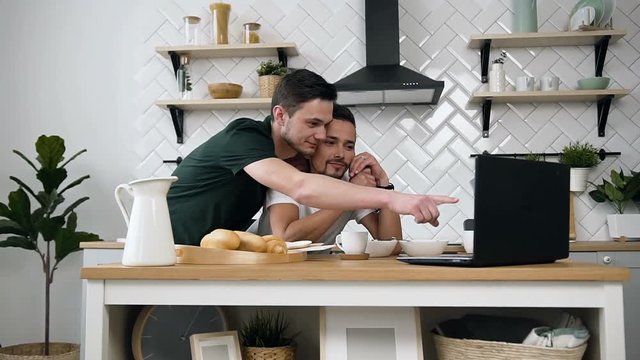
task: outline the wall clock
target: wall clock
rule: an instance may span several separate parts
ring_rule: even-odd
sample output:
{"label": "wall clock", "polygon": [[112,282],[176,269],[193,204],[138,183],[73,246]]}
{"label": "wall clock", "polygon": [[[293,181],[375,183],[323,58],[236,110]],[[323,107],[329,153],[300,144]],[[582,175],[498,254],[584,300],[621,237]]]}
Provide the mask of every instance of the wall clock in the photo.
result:
{"label": "wall clock", "polygon": [[227,322],[224,313],[220,307],[214,306],[190,306],[156,305],[154,306],[145,306],[137,317],[132,334],[132,349],[135,360],[191,360],[190,342],[189,335],[200,333],[227,331]]}

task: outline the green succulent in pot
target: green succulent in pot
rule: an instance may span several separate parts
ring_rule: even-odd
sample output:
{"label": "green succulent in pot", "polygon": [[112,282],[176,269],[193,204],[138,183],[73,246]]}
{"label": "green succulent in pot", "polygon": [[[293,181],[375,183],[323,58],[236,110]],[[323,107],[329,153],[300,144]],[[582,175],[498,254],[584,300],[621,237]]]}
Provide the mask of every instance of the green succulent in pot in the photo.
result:
{"label": "green succulent in pot", "polygon": [[[36,178],[43,188],[35,192],[26,182],[13,176],[9,178],[18,185],[18,189],[9,193],[7,204],[0,202],[0,234],[7,234],[6,238],[0,241],[0,247],[16,247],[33,251],[40,257],[45,278],[45,338],[44,355],[49,355],[50,287],[54,279],[54,274],[62,260],[73,252],[80,250],[79,243],[100,240],[96,234],[76,230],[78,218],[75,209],[90,198],[82,197],[69,205],[63,210],[59,211],[67,191],[79,185],[90,176],[84,175],[62,187],[62,183],[68,178],[66,165],[87,150],[82,150],[73,155],[64,162],[65,145],[62,137],[41,135],[35,143],[38,166],[20,151],[13,149],[14,153],[24,160],[35,172]],[[52,242],[56,247],[52,250]]]}
{"label": "green succulent in pot", "polygon": [[260,63],[258,68],[256,71],[259,76],[272,75],[282,76],[286,74],[287,69],[282,63],[273,61],[274,60],[267,60],[269,61],[264,61]]}
{"label": "green succulent in pot", "polygon": [[587,186],[587,180],[590,169],[600,163],[600,159],[596,148],[592,145],[588,143],[583,143],[578,142],[564,146],[560,155],[560,163],[570,166],[570,191],[580,192],[585,191]]}
{"label": "green succulent in pot", "polygon": [[288,335],[289,323],[280,311],[274,314],[258,311],[247,322],[243,322],[240,332],[240,340],[243,347],[244,359],[249,360],[267,359],[288,360],[294,359],[295,355],[295,334],[291,336]]}

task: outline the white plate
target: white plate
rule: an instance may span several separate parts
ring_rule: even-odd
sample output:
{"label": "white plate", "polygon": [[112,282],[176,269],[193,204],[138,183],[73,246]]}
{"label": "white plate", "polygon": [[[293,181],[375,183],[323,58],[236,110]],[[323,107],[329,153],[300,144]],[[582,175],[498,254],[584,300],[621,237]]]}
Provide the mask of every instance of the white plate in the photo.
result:
{"label": "white plate", "polygon": [[307,247],[313,242],[309,240],[299,240],[301,241],[287,242],[286,241],[287,249],[298,249]]}
{"label": "white plate", "polygon": [[297,249],[290,251],[290,253],[305,252],[313,252],[326,250],[334,248],[335,245],[331,244],[330,245],[326,245],[322,244],[322,245],[313,246],[309,246],[305,248]]}

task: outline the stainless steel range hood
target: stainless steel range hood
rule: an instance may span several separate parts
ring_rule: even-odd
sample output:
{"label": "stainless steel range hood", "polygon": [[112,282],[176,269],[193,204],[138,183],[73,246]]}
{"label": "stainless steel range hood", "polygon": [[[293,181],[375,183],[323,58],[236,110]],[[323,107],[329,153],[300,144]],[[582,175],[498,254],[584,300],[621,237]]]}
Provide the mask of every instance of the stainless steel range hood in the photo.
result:
{"label": "stainless steel range hood", "polygon": [[338,91],[338,102],[345,105],[384,104],[437,104],[444,87],[444,81],[437,81],[400,65],[399,56],[399,32],[398,1],[382,0],[365,0],[366,42],[366,66],[338,81],[334,84]]}

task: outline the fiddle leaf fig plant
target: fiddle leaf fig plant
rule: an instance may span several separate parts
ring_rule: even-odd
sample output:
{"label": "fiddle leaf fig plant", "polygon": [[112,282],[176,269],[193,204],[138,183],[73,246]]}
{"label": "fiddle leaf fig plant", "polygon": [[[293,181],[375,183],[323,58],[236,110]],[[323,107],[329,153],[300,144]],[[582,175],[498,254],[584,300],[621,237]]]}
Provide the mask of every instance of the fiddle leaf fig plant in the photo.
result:
{"label": "fiddle leaf fig plant", "polygon": [[614,208],[619,214],[623,214],[625,205],[629,201],[640,195],[640,173],[632,172],[631,176],[625,175],[621,168],[619,172],[612,170],[610,176],[610,182],[604,179],[601,185],[591,183],[596,189],[589,192],[590,197],[595,201],[601,203],[607,201],[611,203]]}
{"label": "fiddle leaf fig plant", "polygon": [[[16,247],[33,251],[40,257],[45,278],[45,356],[49,354],[50,286],[54,279],[53,275],[59,264],[64,258],[73,252],[80,250],[79,243],[100,240],[96,234],[77,230],[77,215],[75,209],[90,198],[85,196],[73,202],[62,211],[57,211],[62,203],[66,200],[63,195],[69,190],[81,184],[89,175],[82,176],[61,188],[68,175],[66,165],[87,150],[79,151],[64,162],[65,145],[62,137],[41,135],[35,143],[38,166],[20,151],[13,149],[14,153],[24,160],[35,172],[35,176],[42,186],[41,190],[35,191],[21,179],[10,175],[10,179],[18,185],[18,189],[9,193],[7,204],[0,202],[0,235],[7,234],[6,238],[0,241],[0,247]],[[55,245],[55,253],[52,255],[52,241]]]}

